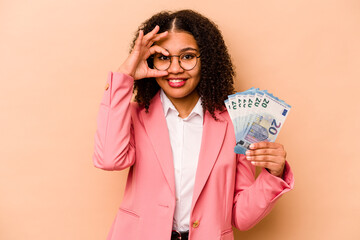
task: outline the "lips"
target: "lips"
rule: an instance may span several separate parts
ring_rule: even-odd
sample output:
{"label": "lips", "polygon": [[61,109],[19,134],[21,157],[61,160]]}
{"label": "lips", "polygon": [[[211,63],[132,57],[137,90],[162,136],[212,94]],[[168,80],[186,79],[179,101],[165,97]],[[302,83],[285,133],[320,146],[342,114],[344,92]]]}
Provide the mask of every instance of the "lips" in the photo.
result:
{"label": "lips", "polygon": [[185,78],[168,78],[167,80],[170,86],[176,88],[180,87],[184,85],[186,80],[188,79]]}

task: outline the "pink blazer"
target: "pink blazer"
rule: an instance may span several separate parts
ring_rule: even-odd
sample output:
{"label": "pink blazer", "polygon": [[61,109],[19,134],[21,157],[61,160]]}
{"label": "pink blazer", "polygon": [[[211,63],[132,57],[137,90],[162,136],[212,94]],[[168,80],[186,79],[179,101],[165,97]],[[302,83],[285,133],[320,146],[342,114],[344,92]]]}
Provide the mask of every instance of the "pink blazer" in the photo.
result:
{"label": "pink blazer", "polygon": [[[174,169],[170,142],[165,118],[159,93],[153,98],[148,113],[136,103],[130,103],[132,95],[133,80],[130,76],[110,71],[107,87],[102,98],[98,115],[93,160],[95,166],[105,170],[121,170],[130,167],[124,197],[108,235],[108,240],[153,240],[170,240],[175,206],[175,190]],[[273,176],[264,168],[255,181],[255,169],[243,156],[234,153],[235,136],[233,126],[226,110],[221,112],[216,112],[217,121],[212,118],[209,112],[205,112],[201,147],[196,175],[191,209],[189,239],[194,240],[233,240],[233,234],[232,225],[241,230],[248,230],[269,213],[277,199],[284,193],[293,188],[293,175],[287,162],[284,179]]]}

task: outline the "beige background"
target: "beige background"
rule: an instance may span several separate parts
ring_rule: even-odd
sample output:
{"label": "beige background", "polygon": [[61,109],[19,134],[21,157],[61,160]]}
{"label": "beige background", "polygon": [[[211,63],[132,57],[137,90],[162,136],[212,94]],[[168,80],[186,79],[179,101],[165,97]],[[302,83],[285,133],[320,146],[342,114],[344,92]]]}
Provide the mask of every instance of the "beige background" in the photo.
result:
{"label": "beige background", "polygon": [[160,10],[189,8],[196,9],[216,22],[223,34],[237,69],[236,85],[238,92],[253,86],[267,89],[291,104],[293,108],[278,139],[286,148],[295,176],[295,189],[282,197],[270,215],[248,232],[235,232],[236,239],[302,240],[307,239],[360,239],[360,183],[358,175],[360,166],[359,151],[360,57],[360,0],[264,0],[180,1],[160,0],[156,1],[72,0],[53,1],[45,0],[30,1],[0,0],[0,137],[0,239],[5,240],[79,240],[92,240],[105,239],[122,197],[127,172],[107,172],[94,168],[92,164],[93,141],[96,125],[96,118],[108,71],[115,70],[127,55],[132,35],[140,23]]}

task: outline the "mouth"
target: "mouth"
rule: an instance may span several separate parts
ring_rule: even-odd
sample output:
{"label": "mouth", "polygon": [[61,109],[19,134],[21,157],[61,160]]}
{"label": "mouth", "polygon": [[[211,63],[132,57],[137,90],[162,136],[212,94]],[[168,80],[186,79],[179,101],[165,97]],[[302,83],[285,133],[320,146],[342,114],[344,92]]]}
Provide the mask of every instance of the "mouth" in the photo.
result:
{"label": "mouth", "polygon": [[184,85],[187,79],[188,78],[168,78],[167,80],[169,84],[172,87],[176,87],[174,88],[180,87]]}

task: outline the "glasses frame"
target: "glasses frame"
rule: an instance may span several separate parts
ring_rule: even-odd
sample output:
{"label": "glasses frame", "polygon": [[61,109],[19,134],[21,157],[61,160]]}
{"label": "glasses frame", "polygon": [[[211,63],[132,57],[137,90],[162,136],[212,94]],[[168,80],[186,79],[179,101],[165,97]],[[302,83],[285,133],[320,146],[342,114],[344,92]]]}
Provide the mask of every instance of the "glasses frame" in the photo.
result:
{"label": "glasses frame", "polygon": [[[172,58],[174,57],[178,57],[178,61],[179,65],[183,70],[188,71],[189,71],[195,68],[198,62],[198,58],[202,57],[201,56],[201,54],[198,56],[195,55],[197,54],[194,54],[196,58],[196,62],[194,66],[190,69],[185,69],[181,64],[180,56],[181,56],[185,54],[190,54],[188,53],[183,53],[179,55],[170,55],[168,56],[164,55],[162,56],[170,57],[170,63],[168,67],[166,69],[162,70],[158,69],[154,64],[154,60],[153,63],[153,67],[158,70],[161,71],[165,71],[169,69],[172,63]],[[153,55],[150,57],[154,59],[154,55]]]}

